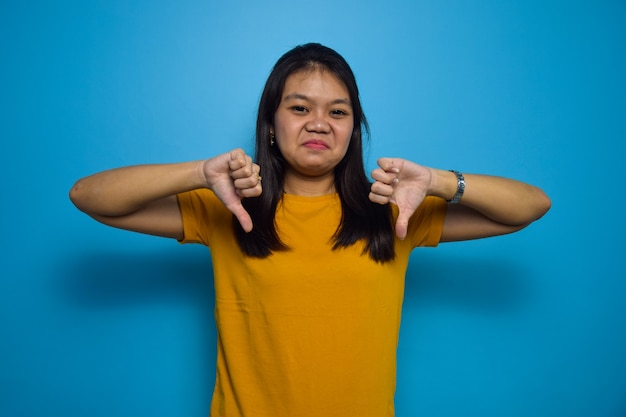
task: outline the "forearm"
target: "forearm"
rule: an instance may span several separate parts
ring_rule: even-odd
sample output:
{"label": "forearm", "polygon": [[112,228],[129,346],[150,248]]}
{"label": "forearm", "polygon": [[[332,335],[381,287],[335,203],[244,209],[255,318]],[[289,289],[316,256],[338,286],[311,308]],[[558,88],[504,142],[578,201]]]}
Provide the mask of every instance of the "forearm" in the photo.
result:
{"label": "forearm", "polygon": [[[494,221],[507,225],[519,226],[528,224],[542,216],[550,208],[551,202],[545,193],[537,187],[515,180],[500,177],[472,174],[464,174],[466,186],[460,204],[472,208]],[[448,200],[457,192],[457,178],[453,172],[432,169],[431,188],[429,194],[441,197]]]}
{"label": "forearm", "polygon": [[69,193],[73,203],[81,210],[89,214],[104,216],[123,216],[134,212],[148,204],[157,200],[186,191],[207,186],[202,169],[202,161],[186,162],[187,163],[151,165],[140,165],[114,169],[98,173],[78,180]]}

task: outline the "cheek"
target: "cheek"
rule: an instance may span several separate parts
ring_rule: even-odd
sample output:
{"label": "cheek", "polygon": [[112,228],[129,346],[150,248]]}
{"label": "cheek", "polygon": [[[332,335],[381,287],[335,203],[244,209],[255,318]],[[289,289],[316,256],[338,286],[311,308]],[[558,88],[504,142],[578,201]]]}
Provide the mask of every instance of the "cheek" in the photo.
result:
{"label": "cheek", "polygon": [[276,115],[274,122],[275,133],[277,140],[282,139],[287,136],[289,136],[291,131],[293,131],[293,127],[290,125],[289,120],[279,116],[280,115]]}
{"label": "cheek", "polygon": [[347,126],[342,135],[343,139],[345,142],[346,149],[348,147],[353,135],[353,130],[352,126]]}

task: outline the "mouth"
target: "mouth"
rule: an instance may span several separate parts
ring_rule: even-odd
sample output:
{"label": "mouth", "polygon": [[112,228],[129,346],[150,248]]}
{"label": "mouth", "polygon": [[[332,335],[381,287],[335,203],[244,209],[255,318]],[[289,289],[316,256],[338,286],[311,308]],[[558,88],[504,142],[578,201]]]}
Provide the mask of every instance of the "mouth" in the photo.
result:
{"label": "mouth", "polygon": [[312,139],[305,141],[303,144],[303,146],[309,149],[316,150],[322,150],[329,149],[329,147],[327,143],[321,140],[313,139]]}

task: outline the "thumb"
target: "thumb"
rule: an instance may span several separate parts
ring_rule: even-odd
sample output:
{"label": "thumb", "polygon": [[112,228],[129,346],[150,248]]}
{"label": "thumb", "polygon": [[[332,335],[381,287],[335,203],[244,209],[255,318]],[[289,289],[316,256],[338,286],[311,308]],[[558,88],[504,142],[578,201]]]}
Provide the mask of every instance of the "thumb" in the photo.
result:
{"label": "thumb", "polygon": [[243,229],[246,233],[250,232],[253,228],[253,223],[251,217],[248,213],[243,206],[240,201],[239,201],[227,206],[228,210],[232,212],[239,222]]}
{"label": "thumb", "polygon": [[408,225],[410,216],[404,209],[403,211],[400,207],[398,217],[396,221],[395,227],[395,231],[397,236],[400,240],[404,240],[407,235]]}

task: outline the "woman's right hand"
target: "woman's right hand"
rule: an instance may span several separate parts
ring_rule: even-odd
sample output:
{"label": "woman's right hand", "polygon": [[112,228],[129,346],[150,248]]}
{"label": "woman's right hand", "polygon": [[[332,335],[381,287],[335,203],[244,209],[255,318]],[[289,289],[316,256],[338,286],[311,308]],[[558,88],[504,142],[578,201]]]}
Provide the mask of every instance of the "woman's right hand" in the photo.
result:
{"label": "woman's right hand", "polygon": [[262,192],[260,168],[242,149],[236,149],[232,151],[204,161],[202,167],[207,186],[220,199],[227,209],[233,213],[241,225],[244,231],[248,232],[252,230],[253,226],[251,218],[249,214],[242,205],[241,200],[247,197],[258,197]]}
{"label": "woman's right hand", "polygon": [[259,196],[261,191],[259,168],[243,150],[237,149],[211,159],[172,164],[140,165],[117,168],[97,173],[76,181],[70,192],[70,198],[77,208],[103,223],[111,226],[133,231],[178,239],[183,239],[183,227],[177,198],[177,194],[195,189],[206,187],[212,190],[216,195],[236,217],[246,232],[252,230],[251,218],[241,204],[241,198]]}

